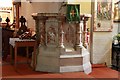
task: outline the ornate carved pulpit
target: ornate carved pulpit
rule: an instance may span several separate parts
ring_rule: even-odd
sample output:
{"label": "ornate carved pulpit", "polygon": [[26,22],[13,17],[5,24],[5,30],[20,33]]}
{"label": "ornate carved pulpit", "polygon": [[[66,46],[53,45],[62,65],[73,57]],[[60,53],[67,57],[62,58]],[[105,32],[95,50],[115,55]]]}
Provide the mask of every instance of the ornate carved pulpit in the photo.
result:
{"label": "ornate carved pulpit", "polygon": [[66,21],[66,17],[63,15],[56,13],[36,13],[32,14],[32,16],[35,21],[36,25],[37,46],[36,51],[37,49],[36,58],[37,56],[36,65],[36,71],[54,72],[68,72],[81,71],[85,71],[86,73],[90,73],[91,71],[91,65],[89,59],[89,54],[86,49],[82,46],[82,32],[83,24],[79,23],[67,23]]}

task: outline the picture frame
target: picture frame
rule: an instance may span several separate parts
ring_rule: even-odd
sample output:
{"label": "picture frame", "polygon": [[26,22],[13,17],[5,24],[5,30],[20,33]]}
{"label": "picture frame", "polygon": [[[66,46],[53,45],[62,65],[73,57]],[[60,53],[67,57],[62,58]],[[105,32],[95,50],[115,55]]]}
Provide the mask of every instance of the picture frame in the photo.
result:
{"label": "picture frame", "polygon": [[94,31],[109,32],[111,32],[113,28],[113,20],[114,12],[113,14],[114,10],[114,6],[113,8],[114,5],[113,0],[95,0],[94,7],[95,5],[95,9],[93,10],[95,10],[94,15]]}

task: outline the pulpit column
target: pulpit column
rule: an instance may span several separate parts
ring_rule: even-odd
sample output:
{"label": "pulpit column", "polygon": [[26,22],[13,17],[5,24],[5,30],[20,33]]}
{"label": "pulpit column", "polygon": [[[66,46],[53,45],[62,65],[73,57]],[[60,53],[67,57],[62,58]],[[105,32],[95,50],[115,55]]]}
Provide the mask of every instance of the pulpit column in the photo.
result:
{"label": "pulpit column", "polygon": [[36,35],[37,45],[41,44],[42,45],[46,45],[46,39],[45,35],[46,37],[45,27],[46,17],[38,17],[40,18],[35,19],[37,18],[34,18],[36,23]]}
{"label": "pulpit column", "polygon": [[76,26],[76,50],[79,51],[80,51],[81,54],[82,49],[81,51],[83,43],[82,42],[82,38],[83,26],[83,17],[81,15],[80,23],[77,23]]}
{"label": "pulpit column", "polygon": [[39,23],[40,29],[39,27],[40,35],[40,43],[41,45],[45,45],[45,47],[47,43],[46,38],[46,32],[45,28],[46,18],[42,18],[41,20],[40,18],[40,25]]}
{"label": "pulpit column", "polygon": [[[63,49],[61,50],[64,51],[65,50],[64,41],[64,24],[65,20],[64,17],[60,16],[59,19],[59,26],[58,31],[59,35],[58,33],[59,43],[59,48]],[[62,53],[63,53],[63,52],[62,52]]]}
{"label": "pulpit column", "polygon": [[36,46],[37,54],[39,54],[39,45],[46,44],[45,39],[45,22],[46,18],[44,17],[39,17],[33,16],[34,21],[35,19],[36,32]]}
{"label": "pulpit column", "polygon": [[39,26],[40,22],[39,19],[35,19],[36,32],[36,36],[37,46],[38,47],[40,43],[40,33]]}
{"label": "pulpit column", "polygon": [[[64,32],[61,27],[60,36],[60,46],[61,48],[65,48],[64,45]],[[60,26],[63,27],[63,25]]]}
{"label": "pulpit column", "polygon": [[88,47],[87,34],[87,23],[88,19],[92,16],[90,15],[83,15],[84,17],[84,23],[83,21],[84,25],[83,38],[83,44],[85,48],[89,48]]}

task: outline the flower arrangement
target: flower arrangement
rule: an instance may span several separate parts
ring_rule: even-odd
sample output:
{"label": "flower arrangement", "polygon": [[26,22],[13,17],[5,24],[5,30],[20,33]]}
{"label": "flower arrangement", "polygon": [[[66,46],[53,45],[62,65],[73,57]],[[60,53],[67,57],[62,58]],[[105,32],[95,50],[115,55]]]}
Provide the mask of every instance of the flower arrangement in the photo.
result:
{"label": "flower arrangement", "polygon": [[120,33],[116,35],[117,40],[120,41]]}
{"label": "flower arrangement", "polygon": [[113,37],[114,43],[115,44],[116,44],[120,45],[120,33],[118,34]]}
{"label": "flower arrangement", "polygon": [[113,37],[113,40],[117,40],[120,41],[120,33],[119,33]]}

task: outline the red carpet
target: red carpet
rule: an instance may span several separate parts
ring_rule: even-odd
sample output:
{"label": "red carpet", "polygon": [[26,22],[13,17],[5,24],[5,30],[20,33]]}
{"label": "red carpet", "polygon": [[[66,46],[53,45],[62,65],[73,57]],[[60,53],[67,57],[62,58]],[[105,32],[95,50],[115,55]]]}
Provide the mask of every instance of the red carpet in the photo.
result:
{"label": "red carpet", "polygon": [[115,80],[111,78],[114,78],[118,79],[120,75],[118,72],[109,68],[104,65],[93,65],[92,69],[92,73],[88,74],[88,75],[83,72],[77,72],[61,73],[53,73],[43,72],[39,72],[33,71],[31,67],[27,64],[26,63],[22,64],[24,63],[19,63],[17,66],[17,70],[15,70],[13,65],[9,64],[11,63],[7,61],[8,62],[3,62],[2,69],[2,77],[5,78],[83,78],[83,80],[87,78],[87,79],[100,78],[110,78],[112,79],[110,80]]}

